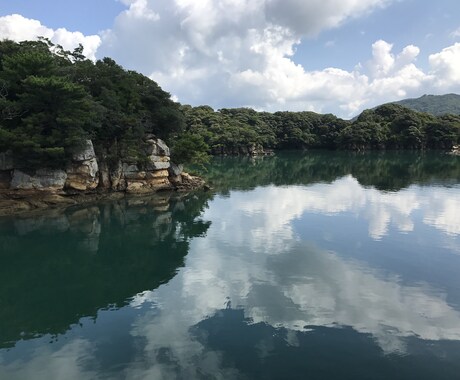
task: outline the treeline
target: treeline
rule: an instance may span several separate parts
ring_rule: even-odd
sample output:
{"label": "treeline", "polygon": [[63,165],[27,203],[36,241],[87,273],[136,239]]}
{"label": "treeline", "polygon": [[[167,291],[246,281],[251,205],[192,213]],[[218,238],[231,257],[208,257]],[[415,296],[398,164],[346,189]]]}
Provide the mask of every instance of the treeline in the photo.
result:
{"label": "treeline", "polygon": [[206,106],[196,107],[182,106],[186,122],[186,133],[204,141],[212,154],[230,154],[247,153],[254,149],[305,149],[316,148],[358,150],[383,149],[450,149],[460,141],[460,115],[435,116],[425,113],[420,113],[396,104],[386,104],[371,110],[365,110],[355,121],[347,121],[330,114],[319,114],[312,112],[277,112],[273,113],[259,112],[247,108],[214,110]]}
{"label": "treeline", "polygon": [[18,43],[6,40],[0,42],[0,152],[10,151],[16,161],[24,167],[63,167],[70,160],[73,150],[88,139],[92,140],[98,157],[110,166],[121,159],[142,165],[147,159],[143,143],[144,136],[151,133],[163,139],[172,146],[173,159],[177,162],[205,162],[209,154],[257,154],[269,149],[302,149],[319,148],[356,150],[379,149],[449,149],[460,141],[460,115],[435,116],[414,111],[395,104],[389,104],[365,111],[354,121],[343,120],[331,114],[319,114],[312,112],[259,112],[245,108],[213,110],[210,106],[193,107],[176,103],[151,79],[134,71],[125,70],[112,59],[106,58],[93,62],[84,57],[82,45],[72,51],[67,51],[45,39]]}
{"label": "treeline", "polygon": [[165,139],[184,127],[184,118],[178,104],[172,101],[169,94],[161,89],[155,82],[137,72],[125,70],[109,57],[93,62],[83,57],[81,45],[73,51],[65,51],[61,46],[52,44],[47,38],[39,41],[28,41],[17,43],[8,40],[0,41],[0,151],[11,151],[15,161],[26,167],[62,167],[70,158],[74,149],[89,139],[93,141],[98,157],[103,157],[109,163],[120,157],[141,163],[146,157],[141,145],[146,132]]}
{"label": "treeline", "polygon": [[453,114],[460,115],[460,95],[454,94],[446,94],[444,95],[424,95],[418,98],[412,99],[406,99],[399,101],[393,103],[395,103],[414,110],[416,111],[429,113],[438,116],[448,114]]}

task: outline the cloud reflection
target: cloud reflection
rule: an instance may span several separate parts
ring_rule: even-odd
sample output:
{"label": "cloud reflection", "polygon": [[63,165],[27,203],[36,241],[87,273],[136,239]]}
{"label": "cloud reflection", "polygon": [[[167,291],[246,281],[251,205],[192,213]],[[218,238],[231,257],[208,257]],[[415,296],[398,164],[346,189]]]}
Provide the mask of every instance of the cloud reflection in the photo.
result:
{"label": "cloud reflection", "polygon": [[[286,345],[299,346],[298,333],[308,333],[310,326],[337,327],[348,326],[358,333],[369,334],[385,354],[410,353],[406,340],[411,337],[432,342],[445,340],[460,341],[460,312],[447,302],[445,292],[427,282],[407,283],[401,276],[371,267],[365,263],[302,241],[295,231],[293,223],[308,213],[331,215],[346,213],[367,222],[369,236],[376,240],[386,237],[391,225],[403,234],[420,229],[420,222],[452,237],[460,234],[459,220],[456,211],[460,209],[459,189],[411,187],[393,194],[363,187],[350,175],[329,184],[317,184],[306,187],[266,187],[247,192],[234,192],[228,197],[215,197],[201,218],[211,223],[206,235],[192,240],[186,264],[171,281],[155,290],[138,293],[129,306],[142,311],[130,325],[130,336],[137,344],[136,359],[126,365],[120,378],[133,379],[208,378],[244,379],[244,373],[223,358],[224,353],[208,347],[205,339],[199,339],[192,333],[202,322],[212,318],[228,306],[242,310],[251,323],[286,329]],[[55,376],[58,366],[68,365],[56,359],[59,353],[39,349],[32,360],[7,365],[22,368],[19,375],[47,372]],[[92,378],[82,361],[97,343],[85,343],[83,353],[78,339],[65,344],[61,350],[67,350],[72,378]],[[267,357],[274,348],[270,337],[261,338],[255,347],[261,358]],[[71,363],[80,363],[74,371]]]}
{"label": "cloud reflection", "polygon": [[233,192],[230,197],[214,199],[203,218],[212,222],[206,238],[195,239],[185,269],[165,288],[139,295],[134,302],[138,303],[155,301],[162,311],[146,315],[134,328],[133,333],[147,338],[150,355],[166,346],[185,367],[206,352],[206,348],[191,337],[188,329],[225,307],[226,300],[231,300],[233,306],[241,307],[254,324],[260,322],[294,331],[305,331],[305,326],[349,326],[361,333],[370,334],[385,353],[406,352],[405,338],[414,336],[424,341],[460,340],[460,313],[449,304],[443,292],[427,283],[406,284],[400,276],[378,270],[356,260],[346,259],[332,251],[326,251],[301,241],[294,231],[292,223],[306,212],[330,215],[349,213],[368,221],[369,236],[374,239],[380,239],[387,234],[391,224],[401,232],[407,233],[417,228],[414,213],[422,212],[422,222],[449,234],[458,232],[457,218],[449,211],[460,195],[455,189],[410,187],[397,193],[388,193],[362,187],[351,175],[329,184],[317,184],[307,187],[272,187],[258,188],[250,192]]}

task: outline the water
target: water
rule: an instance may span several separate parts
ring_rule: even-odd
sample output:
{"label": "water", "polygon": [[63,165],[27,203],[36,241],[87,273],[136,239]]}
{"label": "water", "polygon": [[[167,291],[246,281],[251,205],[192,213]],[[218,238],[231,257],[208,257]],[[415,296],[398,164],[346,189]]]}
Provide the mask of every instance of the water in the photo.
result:
{"label": "water", "polygon": [[215,191],[199,192],[189,196],[169,195],[124,200],[0,219],[0,379],[409,379],[459,379],[460,365],[460,158],[439,154],[400,154],[294,153],[252,160],[228,158],[214,160],[207,173]]}

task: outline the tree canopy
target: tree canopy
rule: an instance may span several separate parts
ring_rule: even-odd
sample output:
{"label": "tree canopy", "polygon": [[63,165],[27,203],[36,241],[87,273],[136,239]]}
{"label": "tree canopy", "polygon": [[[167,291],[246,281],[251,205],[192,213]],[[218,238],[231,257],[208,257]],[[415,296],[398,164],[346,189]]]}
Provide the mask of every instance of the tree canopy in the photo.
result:
{"label": "tree canopy", "polygon": [[7,40],[0,42],[0,151],[11,150],[16,162],[21,162],[28,167],[48,166],[62,167],[70,158],[72,150],[87,139],[92,139],[97,152],[108,159],[122,157],[136,161],[142,160],[145,154],[140,143],[144,134],[151,133],[165,139],[183,127],[183,116],[178,104],[172,101],[169,94],[161,89],[156,82],[137,72],[125,70],[109,57],[95,62],[85,59],[81,45],[72,52],[64,50],[61,46],[52,44],[48,39],[17,43]]}
{"label": "tree canopy", "polygon": [[100,158],[113,165],[121,158],[138,163],[146,162],[146,155],[143,143],[145,134],[153,134],[167,141],[173,147],[173,157],[180,162],[188,161],[203,164],[208,154],[246,154],[264,149],[303,149],[318,148],[355,150],[374,149],[449,149],[460,141],[460,115],[437,116],[412,110],[397,104],[386,104],[371,110],[366,110],[353,121],[342,120],[333,115],[310,112],[258,112],[249,108],[220,109],[216,111],[208,106],[193,107],[176,103],[156,82],[137,72],[126,70],[109,57],[93,62],[83,57],[81,45],[72,51],[67,51],[43,38],[38,41],[13,42],[8,40],[0,41],[0,152],[11,151],[15,161],[26,167],[62,167],[68,162],[75,147],[91,139]]}

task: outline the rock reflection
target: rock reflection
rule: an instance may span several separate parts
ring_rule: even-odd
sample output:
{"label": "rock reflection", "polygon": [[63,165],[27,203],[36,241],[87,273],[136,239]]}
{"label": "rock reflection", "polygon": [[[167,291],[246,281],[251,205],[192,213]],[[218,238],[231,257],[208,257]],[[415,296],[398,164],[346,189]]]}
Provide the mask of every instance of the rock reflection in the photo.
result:
{"label": "rock reflection", "polygon": [[129,298],[142,291],[155,288],[171,279],[184,264],[184,258],[188,252],[190,239],[206,233],[210,223],[197,219],[206,205],[209,195],[201,193],[193,197],[175,198],[164,197],[136,198],[98,204],[91,207],[63,210],[52,210],[39,216],[0,219],[0,326],[0,348],[14,345],[16,341],[41,335],[62,333],[84,316],[96,316],[99,309],[123,306],[129,302]]}

